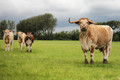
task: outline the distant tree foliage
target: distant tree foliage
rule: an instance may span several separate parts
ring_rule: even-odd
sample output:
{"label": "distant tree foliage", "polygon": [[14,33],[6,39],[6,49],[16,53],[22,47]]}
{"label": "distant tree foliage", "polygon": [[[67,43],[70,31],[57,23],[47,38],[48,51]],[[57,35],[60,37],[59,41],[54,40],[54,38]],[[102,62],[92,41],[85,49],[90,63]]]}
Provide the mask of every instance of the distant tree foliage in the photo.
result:
{"label": "distant tree foliage", "polygon": [[14,31],[15,27],[15,22],[14,21],[6,20],[2,20],[0,23],[0,38],[2,38],[3,34],[3,32],[2,31],[6,29],[8,29]]}
{"label": "distant tree foliage", "polygon": [[118,28],[120,28],[120,21],[116,21],[112,20],[113,21],[103,22],[97,22],[98,25],[108,25],[114,30]]}
{"label": "distant tree foliage", "polygon": [[55,33],[49,34],[38,36],[37,35],[36,39],[41,40],[79,40],[79,35],[80,33],[78,29],[70,31],[63,31]]}
{"label": "distant tree foliage", "polygon": [[30,31],[31,32],[35,35],[35,37],[48,35],[52,34],[53,31],[55,26],[57,25],[56,22],[57,24],[57,19],[53,17],[53,15],[49,13],[47,13],[45,14],[33,17],[20,21],[17,25],[17,31],[21,31],[26,32]]}
{"label": "distant tree foliage", "polygon": [[67,32],[69,31],[65,31],[59,32],[54,34],[54,39],[57,40],[79,40],[79,35],[80,33],[78,29],[74,30]]}

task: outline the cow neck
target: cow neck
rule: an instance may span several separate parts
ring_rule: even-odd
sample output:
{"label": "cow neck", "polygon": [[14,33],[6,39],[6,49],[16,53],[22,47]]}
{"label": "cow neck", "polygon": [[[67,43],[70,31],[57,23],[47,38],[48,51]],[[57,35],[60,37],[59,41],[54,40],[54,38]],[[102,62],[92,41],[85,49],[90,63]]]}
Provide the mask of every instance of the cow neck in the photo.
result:
{"label": "cow neck", "polygon": [[9,42],[9,36],[5,37],[5,43],[8,44]]}
{"label": "cow neck", "polygon": [[88,35],[88,30],[85,32],[80,32],[80,35],[83,37],[87,37]]}
{"label": "cow neck", "polygon": [[5,36],[5,40],[10,38],[9,37],[9,36]]}
{"label": "cow neck", "polygon": [[20,35],[19,38],[19,43],[22,43],[22,39]]}

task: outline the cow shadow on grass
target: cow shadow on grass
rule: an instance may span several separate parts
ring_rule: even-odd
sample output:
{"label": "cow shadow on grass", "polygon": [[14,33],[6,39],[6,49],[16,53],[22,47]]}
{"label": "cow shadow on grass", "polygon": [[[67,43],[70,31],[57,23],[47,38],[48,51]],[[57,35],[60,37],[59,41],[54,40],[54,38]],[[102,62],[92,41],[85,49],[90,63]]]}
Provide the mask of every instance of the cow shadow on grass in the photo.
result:
{"label": "cow shadow on grass", "polygon": [[[89,68],[87,67],[91,68],[95,68],[93,67],[98,68],[115,68],[116,66],[120,66],[120,63],[116,63],[116,61],[109,61],[108,64],[103,64],[103,62],[101,61],[94,62],[94,64],[90,64],[90,61],[88,64],[84,64],[84,61],[79,62],[81,61],[74,61],[74,65],[77,67],[84,67]],[[119,61],[118,60],[118,62],[119,62]]]}
{"label": "cow shadow on grass", "polygon": [[25,48],[21,50],[20,48],[13,48],[13,50],[10,49],[10,51],[5,51],[5,48],[1,48],[0,51],[0,53],[6,54],[4,53],[8,54],[6,53],[17,54],[28,54],[26,53],[31,54],[36,54],[44,52],[41,50],[37,51],[39,50],[34,50],[33,48],[32,52],[26,52],[26,46]]}
{"label": "cow shadow on grass", "polygon": [[4,47],[3,49],[2,47],[0,50],[0,53],[5,53],[3,54],[7,53],[16,54],[20,53],[21,54],[25,54],[26,53],[26,49],[20,50],[22,49],[17,48],[13,48],[13,50],[10,49],[9,51],[5,51]]}
{"label": "cow shadow on grass", "polygon": [[58,59],[54,59],[52,58],[51,60],[51,57],[49,61],[52,63],[55,63],[61,65],[65,65],[72,66],[80,68],[82,67],[87,68],[116,68],[116,66],[120,66],[120,62],[119,64],[120,61],[116,62],[115,60],[113,61],[108,61],[108,64],[104,64],[102,60],[100,61],[94,61],[94,64],[90,64],[90,60],[88,64],[84,64],[84,61],[79,60],[75,60],[74,58],[74,60],[70,59],[65,59],[59,58],[61,59],[56,58]]}

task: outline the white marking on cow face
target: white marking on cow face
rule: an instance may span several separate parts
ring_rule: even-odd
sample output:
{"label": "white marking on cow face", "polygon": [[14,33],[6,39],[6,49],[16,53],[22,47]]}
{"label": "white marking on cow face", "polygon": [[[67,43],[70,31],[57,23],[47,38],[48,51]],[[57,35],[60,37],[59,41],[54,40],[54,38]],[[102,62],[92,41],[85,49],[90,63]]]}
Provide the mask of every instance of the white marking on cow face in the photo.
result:
{"label": "white marking on cow face", "polygon": [[81,19],[79,23],[81,31],[84,31],[82,32],[87,31],[89,23],[88,19]]}
{"label": "white marking on cow face", "polygon": [[29,38],[26,42],[29,46],[32,42]]}

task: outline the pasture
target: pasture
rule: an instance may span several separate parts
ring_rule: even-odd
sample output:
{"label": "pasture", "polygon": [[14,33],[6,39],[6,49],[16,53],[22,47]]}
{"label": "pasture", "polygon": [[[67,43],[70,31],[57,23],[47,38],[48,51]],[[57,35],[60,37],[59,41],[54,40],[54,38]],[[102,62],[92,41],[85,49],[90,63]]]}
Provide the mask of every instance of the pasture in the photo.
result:
{"label": "pasture", "polygon": [[[17,40],[14,40],[13,45],[13,51],[7,52],[5,52],[5,50],[3,40],[0,40],[0,80],[120,80],[120,42],[113,42],[112,45],[112,49],[109,57],[108,64],[103,64],[103,54],[96,50],[93,59],[94,57],[94,63],[92,66],[89,62],[89,64],[84,64],[84,57],[83,53],[81,49],[80,42],[78,41],[41,41],[35,40],[32,47],[32,53],[29,52],[28,54],[26,51],[26,46],[24,50],[20,50],[20,48],[19,44]],[[88,60],[90,63],[90,57],[88,52]]]}

